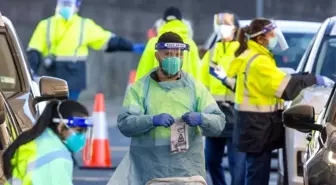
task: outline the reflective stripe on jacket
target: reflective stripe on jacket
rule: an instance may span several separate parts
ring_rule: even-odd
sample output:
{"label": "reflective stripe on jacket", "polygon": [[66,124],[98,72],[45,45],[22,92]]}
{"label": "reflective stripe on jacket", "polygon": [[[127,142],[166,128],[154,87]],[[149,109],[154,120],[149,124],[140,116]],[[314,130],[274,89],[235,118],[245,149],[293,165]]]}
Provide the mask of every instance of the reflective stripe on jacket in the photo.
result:
{"label": "reflective stripe on jacket", "polygon": [[189,38],[188,33],[188,27],[182,22],[178,20],[173,20],[175,21],[170,21],[161,27],[160,30],[159,35],[149,40],[144,51],[137,68],[136,76],[135,80],[137,81],[141,78],[148,74],[151,70],[159,66],[159,62],[157,60],[155,56],[155,44],[157,43],[158,39],[163,33],[171,31],[176,33],[181,36],[184,42],[190,46],[189,57],[186,57],[188,61],[183,63],[182,69],[193,76],[195,79],[199,79],[200,60],[199,57],[198,48],[196,44],[193,40]]}
{"label": "reflective stripe on jacket", "polygon": [[[41,21],[37,26],[29,43],[29,49],[34,49],[42,53],[44,57],[49,56],[47,55],[52,54],[58,57],[63,61],[67,61],[71,57],[81,57],[81,59],[87,59],[82,57],[88,57],[88,46],[96,50],[105,50],[107,46],[108,42],[113,34],[110,32],[105,30],[96,24],[91,19],[79,17],[76,13],[69,21],[65,21],[64,19],[57,15]],[[65,60],[61,57],[67,57]]]}
{"label": "reflective stripe on jacket", "polygon": [[71,154],[56,134],[54,134],[52,130],[48,128],[44,133],[35,140],[28,143],[19,147],[11,161],[13,168],[12,178],[7,181],[6,185],[55,185],[63,184],[61,185],[73,185],[72,180],[73,162]]}
{"label": "reflective stripe on jacket", "polygon": [[[42,56],[41,58],[51,57],[54,62],[48,69],[43,69],[40,75],[47,75],[63,79],[67,81],[70,90],[80,91],[86,88],[86,67],[84,62],[87,60],[88,54],[88,47],[97,50],[105,50],[107,47],[110,39],[114,34],[103,29],[90,19],[81,17],[76,14],[68,21],[66,21],[58,15],[49,18],[41,21],[37,26],[29,43],[28,50],[31,51],[38,51]],[[41,62],[35,61],[29,61],[34,72],[37,73]]]}
{"label": "reflective stripe on jacket", "polygon": [[281,118],[284,101],[280,98],[291,77],[279,69],[276,64],[272,54],[266,48],[251,40],[248,40],[248,49],[235,60],[239,64],[237,72],[235,103],[235,108],[237,112],[236,117],[237,129],[234,130],[233,139],[235,144],[237,142],[238,149],[243,152],[255,152],[270,151],[283,146],[284,136],[284,132]]}

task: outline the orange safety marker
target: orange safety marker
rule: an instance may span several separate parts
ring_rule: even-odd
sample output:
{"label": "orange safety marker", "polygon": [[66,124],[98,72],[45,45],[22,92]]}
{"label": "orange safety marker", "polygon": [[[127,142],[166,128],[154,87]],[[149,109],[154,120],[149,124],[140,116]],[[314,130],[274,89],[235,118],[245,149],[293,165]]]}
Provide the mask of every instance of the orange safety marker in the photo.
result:
{"label": "orange safety marker", "polygon": [[129,74],[128,84],[126,89],[125,96],[130,86],[135,82],[136,74],[136,70],[131,70]]}
{"label": "orange safety marker", "polygon": [[147,34],[148,40],[150,40],[152,38],[157,36],[155,29],[156,28],[150,28],[152,29],[148,29]]}
{"label": "orange safety marker", "polygon": [[[106,116],[104,98],[104,93],[97,93],[95,99],[93,114],[93,137],[92,141],[88,141],[84,149],[82,154],[83,164],[84,165],[79,168],[84,169],[113,169],[112,164],[110,157],[109,143],[108,136],[108,127],[106,121]],[[88,150],[91,149],[91,151]]]}

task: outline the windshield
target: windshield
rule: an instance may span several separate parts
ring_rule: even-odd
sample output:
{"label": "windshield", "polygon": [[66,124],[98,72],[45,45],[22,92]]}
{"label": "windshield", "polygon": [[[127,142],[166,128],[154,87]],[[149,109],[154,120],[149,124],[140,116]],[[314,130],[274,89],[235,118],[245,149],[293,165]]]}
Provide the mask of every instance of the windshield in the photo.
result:
{"label": "windshield", "polygon": [[287,68],[291,68],[295,70],[296,70],[302,57],[310,42],[314,36],[316,34],[308,33],[289,33],[283,32],[289,47],[286,51],[282,51],[278,45],[272,52],[274,53],[274,57],[276,61],[278,67]]}
{"label": "windshield", "polygon": [[4,91],[13,91],[17,92],[20,91],[20,88],[16,69],[11,51],[9,47],[9,45],[4,34],[0,34],[0,84],[0,88]]}
{"label": "windshield", "polygon": [[334,36],[326,36],[322,41],[313,66],[312,73],[316,74],[317,75],[321,75],[329,78],[333,80],[334,81],[336,81],[336,37]]}

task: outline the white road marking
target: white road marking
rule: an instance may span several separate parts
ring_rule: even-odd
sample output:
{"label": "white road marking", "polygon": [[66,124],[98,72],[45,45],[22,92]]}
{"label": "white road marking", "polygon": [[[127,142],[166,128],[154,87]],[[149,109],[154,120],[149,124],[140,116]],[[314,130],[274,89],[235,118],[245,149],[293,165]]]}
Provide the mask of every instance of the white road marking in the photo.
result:
{"label": "white road marking", "polygon": [[126,147],[122,146],[111,146],[109,147],[110,151],[114,152],[115,151],[120,152],[124,152],[125,150],[125,152],[129,151],[129,147],[127,145]]}
{"label": "white road marking", "polygon": [[73,180],[86,181],[90,181],[94,182],[101,181],[109,181],[110,177],[88,177],[77,176],[73,177]]}

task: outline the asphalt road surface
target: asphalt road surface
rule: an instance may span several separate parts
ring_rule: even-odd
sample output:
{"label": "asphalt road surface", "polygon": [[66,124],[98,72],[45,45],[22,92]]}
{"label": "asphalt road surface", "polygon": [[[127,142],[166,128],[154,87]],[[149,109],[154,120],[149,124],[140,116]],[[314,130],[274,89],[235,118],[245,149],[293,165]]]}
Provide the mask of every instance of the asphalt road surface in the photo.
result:
{"label": "asphalt road surface", "polygon": [[[106,103],[107,118],[108,128],[110,151],[112,162],[112,166],[115,167],[119,164],[123,157],[127,153],[130,143],[130,139],[122,135],[119,131],[116,126],[117,118],[118,111],[121,104],[121,100],[117,100],[111,101],[107,100]],[[103,170],[85,170],[75,167],[74,174],[74,185],[106,185],[109,179],[113,175],[113,170],[109,169]],[[275,173],[272,173],[269,185],[276,185],[277,177]],[[92,111],[92,107],[93,101],[84,101],[80,101],[85,104]],[[77,154],[75,157],[80,167],[81,166],[81,162],[82,164],[81,154]],[[229,185],[230,182],[230,178],[228,173],[226,171],[226,178]],[[209,178],[207,178],[208,185],[212,185],[212,184]],[[227,163],[227,161],[225,158],[223,163],[224,167]],[[272,161],[272,165],[276,165],[278,161]]]}

